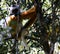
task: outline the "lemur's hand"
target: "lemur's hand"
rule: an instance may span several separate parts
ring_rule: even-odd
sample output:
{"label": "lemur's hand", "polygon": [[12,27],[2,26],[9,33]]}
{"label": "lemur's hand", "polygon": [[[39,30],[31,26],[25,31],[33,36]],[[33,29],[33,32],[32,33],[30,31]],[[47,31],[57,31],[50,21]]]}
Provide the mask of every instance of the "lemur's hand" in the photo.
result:
{"label": "lemur's hand", "polygon": [[21,29],[18,34],[18,39],[25,36],[29,33],[28,30],[29,29]]}

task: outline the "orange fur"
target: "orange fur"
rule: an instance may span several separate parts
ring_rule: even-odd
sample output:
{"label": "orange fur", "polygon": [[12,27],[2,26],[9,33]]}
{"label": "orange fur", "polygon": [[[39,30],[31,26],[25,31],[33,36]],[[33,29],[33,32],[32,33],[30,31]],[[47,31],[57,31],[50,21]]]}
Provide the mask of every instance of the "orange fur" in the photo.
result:
{"label": "orange fur", "polygon": [[[29,20],[26,24],[24,29],[29,28],[34,22],[36,18],[36,6],[33,7],[29,9],[30,10],[25,11],[20,14],[20,18],[19,19],[20,21],[25,19],[29,19]],[[12,21],[16,21],[16,23],[18,19],[19,18],[13,15],[11,15],[9,20],[7,21],[7,25],[13,28],[11,29],[14,29],[14,32],[11,34],[15,35],[16,33],[17,24],[12,25],[11,23]]]}

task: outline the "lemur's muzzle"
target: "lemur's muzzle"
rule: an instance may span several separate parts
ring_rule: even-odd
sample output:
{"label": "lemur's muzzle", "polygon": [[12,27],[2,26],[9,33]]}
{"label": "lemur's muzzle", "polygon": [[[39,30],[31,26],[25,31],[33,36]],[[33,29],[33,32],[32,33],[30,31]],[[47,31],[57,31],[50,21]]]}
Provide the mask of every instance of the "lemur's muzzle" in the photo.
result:
{"label": "lemur's muzzle", "polygon": [[19,5],[11,5],[10,9],[10,13],[9,11],[10,15],[15,15],[16,16],[20,14],[20,10]]}

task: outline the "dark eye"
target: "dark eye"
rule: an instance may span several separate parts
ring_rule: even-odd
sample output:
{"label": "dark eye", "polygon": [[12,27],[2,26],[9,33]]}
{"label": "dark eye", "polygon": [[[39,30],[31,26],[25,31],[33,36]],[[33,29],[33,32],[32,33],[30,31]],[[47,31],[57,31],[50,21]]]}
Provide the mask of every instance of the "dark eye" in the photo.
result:
{"label": "dark eye", "polygon": [[12,9],[12,13],[14,13],[14,14],[18,12],[18,9],[14,9],[13,11]]}

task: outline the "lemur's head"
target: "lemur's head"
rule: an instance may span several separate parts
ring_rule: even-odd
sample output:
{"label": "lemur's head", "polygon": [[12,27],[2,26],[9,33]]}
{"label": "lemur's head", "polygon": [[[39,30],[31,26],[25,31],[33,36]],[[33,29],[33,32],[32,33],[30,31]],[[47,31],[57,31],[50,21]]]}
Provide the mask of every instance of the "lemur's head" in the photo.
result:
{"label": "lemur's head", "polygon": [[14,5],[16,4],[12,5],[11,5],[10,9],[10,13],[9,11],[10,15],[15,15],[16,16],[20,14],[20,9],[19,5]]}

